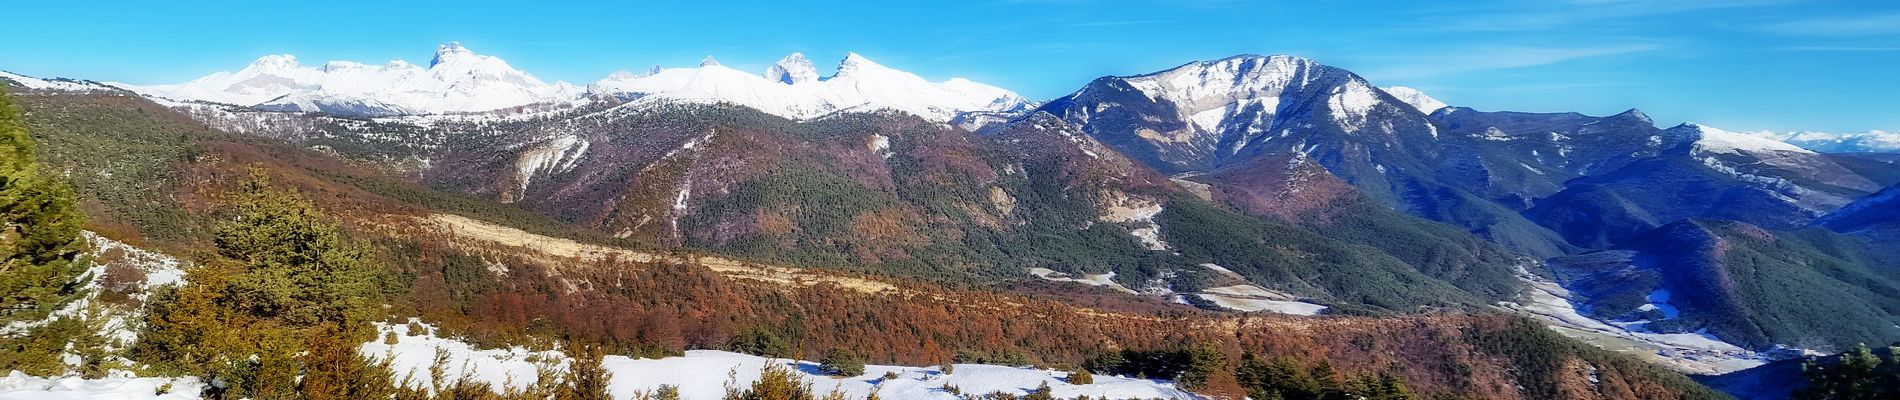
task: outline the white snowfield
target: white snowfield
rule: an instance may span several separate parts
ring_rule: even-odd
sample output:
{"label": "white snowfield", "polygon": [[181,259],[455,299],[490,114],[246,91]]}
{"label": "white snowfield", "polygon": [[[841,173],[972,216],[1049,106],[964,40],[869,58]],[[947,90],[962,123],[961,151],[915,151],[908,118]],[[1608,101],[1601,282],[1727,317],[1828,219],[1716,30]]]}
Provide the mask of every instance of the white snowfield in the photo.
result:
{"label": "white snowfield", "polygon": [[[663,385],[678,386],[683,399],[720,399],[730,379],[744,386],[757,380],[767,364],[788,364],[820,394],[840,390],[850,398],[866,398],[874,390],[884,399],[954,399],[958,397],[943,390],[946,383],[966,394],[981,394],[1000,391],[1022,396],[1047,381],[1056,397],[1069,398],[1085,395],[1097,398],[1125,399],[1130,398],[1199,399],[1169,382],[1096,375],[1093,385],[1073,385],[1066,383],[1067,372],[980,364],[956,364],[952,374],[944,374],[936,367],[866,366],[866,374],[854,377],[824,376],[812,362],[768,358],[721,351],[693,350],[680,357],[653,359],[635,359],[622,356],[606,356],[601,364],[610,374],[609,393],[616,399],[632,398],[636,392],[651,392]],[[507,386],[520,387],[535,383],[539,368],[565,368],[569,361],[560,351],[532,351],[521,348],[483,350],[455,339],[436,337],[434,327],[416,321],[423,329],[411,333],[406,325],[378,324],[379,332],[397,334],[397,345],[386,345],[381,337],[360,347],[362,353],[377,360],[390,359],[398,381],[409,375],[412,386],[427,387],[429,370],[440,350],[449,360],[444,365],[445,377],[464,377],[488,383],[499,391]],[[883,380],[886,371],[899,375],[896,379]]]}
{"label": "white snowfield", "polygon": [[[0,400],[142,400],[151,399],[174,400],[197,399],[204,386],[197,378],[135,378],[121,371],[115,371],[115,376],[91,380],[73,377],[51,379],[28,376],[18,371],[14,371],[0,379]],[[160,388],[168,389],[167,393],[159,393]]]}
{"label": "white snowfield", "polygon": [[[565,368],[568,359],[562,352],[552,350],[534,351],[518,346],[505,349],[479,349],[472,345],[458,340],[437,337],[435,327],[417,322],[421,331],[411,331],[408,324],[401,325],[377,323],[378,337],[360,346],[359,353],[375,361],[390,360],[396,382],[407,382],[414,388],[428,388],[435,385],[429,369],[435,364],[439,352],[446,357],[443,361],[443,375],[448,381],[464,378],[489,384],[498,391],[507,388],[522,388],[537,382],[537,371],[541,368]],[[384,337],[392,332],[399,338],[395,345],[385,344]]]}
{"label": "white snowfield", "polygon": [[1030,103],[1013,92],[959,78],[941,82],[930,82],[917,75],[883,66],[855,53],[848,54],[832,76],[820,78],[810,62],[802,54],[794,53],[775,64],[763,74],[748,73],[724,66],[708,56],[697,68],[661,68],[648,75],[636,75],[623,71],[589,85],[588,93],[640,100],[660,100],[738,104],[790,119],[810,119],[841,111],[872,111],[880,109],[893,109],[917,115],[936,122],[946,122],[964,113],[1019,111],[1027,108]]}
{"label": "white snowfield", "polygon": [[[677,385],[684,399],[717,399],[722,398],[729,371],[741,384],[757,380],[761,369],[770,364],[791,364],[818,394],[840,391],[850,398],[866,398],[874,390],[881,399],[930,399],[951,400],[959,397],[945,390],[947,384],[965,394],[979,395],[998,391],[1022,396],[1046,382],[1055,398],[1074,398],[1080,396],[1114,399],[1140,398],[1195,399],[1199,397],[1177,388],[1170,382],[1097,375],[1090,385],[1073,385],[1066,382],[1068,372],[979,364],[957,364],[949,375],[936,368],[867,365],[864,375],[852,377],[823,376],[816,363],[767,358],[719,351],[688,351],[685,356],[660,359],[633,359],[617,356],[607,356],[602,366],[614,373],[609,382],[610,393],[618,399],[638,391],[651,391],[662,385]],[[895,379],[883,379],[886,372],[897,374]]]}

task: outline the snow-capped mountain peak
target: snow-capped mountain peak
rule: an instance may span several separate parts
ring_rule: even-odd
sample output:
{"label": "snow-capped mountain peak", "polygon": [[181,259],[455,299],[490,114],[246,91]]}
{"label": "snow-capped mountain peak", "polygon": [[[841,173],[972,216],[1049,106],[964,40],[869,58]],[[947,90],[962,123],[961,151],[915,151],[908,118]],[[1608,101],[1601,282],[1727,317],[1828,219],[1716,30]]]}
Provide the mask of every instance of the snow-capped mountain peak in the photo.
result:
{"label": "snow-capped mountain peak", "polygon": [[478,54],[456,41],[439,45],[427,69],[400,59],[376,65],[345,61],[332,61],[316,67],[303,66],[293,55],[272,55],[259,58],[237,72],[220,72],[181,84],[141,86],[120,85],[143,94],[174,99],[204,101],[249,106],[278,111],[313,112],[360,116],[376,116],[486,111],[573,98],[581,94],[575,86],[561,82],[547,83],[514,68],[498,57]]}
{"label": "snow-capped mountain peak", "polygon": [[886,68],[881,65],[865,57],[854,52],[848,52],[846,56],[840,63],[838,69],[838,74],[843,74],[856,72],[860,70],[872,68]]}
{"label": "snow-capped mountain peak", "polygon": [[1028,102],[1012,92],[991,86],[960,79],[933,83],[917,75],[883,66],[855,53],[850,53],[841,61],[837,72],[830,78],[820,79],[802,54],[788,56],[761,75],[745,73],[713,63],[693,68],[667,68],[647,76],[612,76],[589,85],[589,92],[631,99],[733,103],[792,119],[807,119],[845,110],[894,109],[944,123],[964,113],[1014,111],[1026,108]]}
{"label": "snow-capped mountain peak", "polygon": [[1431,114],[1440,109],[1448,107],[1447,104],[1424,93],[1416,89],[1403,86],[1390,86],[1381,89],[1403,102],[1407,103],[1425,114]]}
{"label": "snow-capped mountain peak", "polygon": [[429,66],[433,67],[448,62],[452,62],[459,58],[474,56],[475,54],[463,46],[458,42],[449,42],[439,46],[437,51]]}
{"label": "snow-capped mountain peak", "polygon": [[764,74],[765,78],[772,81],[788,84],[796,84],[815,81],[819,80],[819,76],[812,62],[801,53],[794,52],[778,61],[767,69]]}
{"label": "snow-capped mountain peak", "polygon": [[1728,131],[1691,122],[1671,130],[1681,129],[1698,135],[1693,148],[1699,152],[1744,155],[1756,155],[1782,153],[1816,154],[1812,151],[1780,141],[1751,135]]}
{"label": "snow-capped mountain peak", "polygon": [[290,54],[280,54],[276,55],[268,55],[260,57],[252,62],[241,72],[248,71],[255,72],[278,71],[283,71],[297,68],[301,66],[299,62],[295,56]]}
{"label": "snow-capped mountain peak", "polygon": [[722,66],[712,55],[708,55],[701,60],[699,64],[700,67],[707,67]]}

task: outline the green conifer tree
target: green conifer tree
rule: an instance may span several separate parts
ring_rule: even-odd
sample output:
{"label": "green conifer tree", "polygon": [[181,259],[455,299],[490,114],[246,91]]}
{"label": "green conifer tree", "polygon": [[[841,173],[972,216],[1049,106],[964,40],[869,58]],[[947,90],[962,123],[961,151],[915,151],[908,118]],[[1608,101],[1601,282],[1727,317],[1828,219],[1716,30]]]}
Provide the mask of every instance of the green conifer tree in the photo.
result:
{"label": "green conifer tree", "polygon": [[0,92],[0,325],[18,321],[37,320],[82,294],[75,281],[88,266],[80,259],[88,244],[80,235],[83,218],[77,209],[74,191],[65,183],[42,171],[35,155],[34,143],[4,92]]}

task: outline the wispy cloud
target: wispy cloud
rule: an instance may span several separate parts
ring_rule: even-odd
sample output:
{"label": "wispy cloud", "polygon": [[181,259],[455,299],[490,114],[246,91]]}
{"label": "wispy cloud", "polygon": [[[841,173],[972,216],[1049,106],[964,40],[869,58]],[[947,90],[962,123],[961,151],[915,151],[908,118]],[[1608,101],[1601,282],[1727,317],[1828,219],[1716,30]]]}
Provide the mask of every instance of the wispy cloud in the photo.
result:
{"label": "wispy cloud", "polygon": [[1768,25],[1767,30],[1774,33],[1813,36],[1867,36],[1900,35],[1900,12],[1858,16],[1846,16],[1815,18],[1787,21]]}
{"label": "wispy cloud", "polygon": [[1123,20],[1119,21],[1096,21],[1078,22],[1066,24],[1069,27],[1111,27],[1134,26],[1160,24],[1172,22],[1168,20]]}
{"label": "wispy cloud", "polygon": [[1796,46],[1778,47],[1777,50],[1794,51],[1827,52],[1900,52],[1900,46]]}
{"label": "wispy cloud", "polygon": [[1383,80],[1400,80],[1431,77],[1483,71],[1522,68],[1554,64],[1570,61],[1651,51],[1662,49],[1662,44],[1631,44],[1618,46],[1594,47],[1490,47],[1444,54],[1437,54],[1393,62],[1394,67],[1368,69],[1365,75]]}
{"label": "wispy cloud", "polygon": [[[1721,9],[1772,6],[1793,3],[1799,0],[1570,0],[1566,1],[1541,1],[1523,4],[1486,7],[1482,12],[1470,9],[1452,10],[1445,15],[1421,18],[1422,26],[1432,30],[1480,32],[1502,32],[1547,30],[1601,22]],[[1507,7],[1508,11],[1488,11]]]}

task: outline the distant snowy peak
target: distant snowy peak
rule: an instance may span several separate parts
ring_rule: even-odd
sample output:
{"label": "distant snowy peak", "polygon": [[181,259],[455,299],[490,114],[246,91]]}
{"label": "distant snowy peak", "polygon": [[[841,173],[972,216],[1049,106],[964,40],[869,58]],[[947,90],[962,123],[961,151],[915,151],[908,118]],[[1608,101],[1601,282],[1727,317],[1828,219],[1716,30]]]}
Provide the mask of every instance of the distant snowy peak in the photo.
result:
{"label": "distant snowy peak", "polygon": [[[1370,118],[1374,110],[1384,107],[1410,109],[1350,71],[1321,64],[1306,58],[1281,55],[1268,56],[1243,55],[1216,60],[1190,63],[1176,68],[1144,75],[1117,78],[1156,101],[1165,100],[1176,108],[1180,120],[1189,122],[1200,133],[1195,140],[1237,143],[1229,138],[1216,138],[1238,124],[1255,129],[1268,129],[1287,117],[1314,110],[1347,133],[1354,133],[1377,126]],[[1428,126],[1421,118],[1412,122],[1423,130]],[[1317,104],[1322,107],[1306,108],[1305,104]],[[1115,90],[1110,85],[1094,89]]]}
{"label": "distant snowy peak", "polygon": [[814,64],[801,53],[794,52],[780,60],[766,70],[764,76],[767,80],[787,84],[797,84],[818,81],[819,76]]}
{"label": "distant snowy peak", "polygon": [[220,72],[181,84],[144,86],[121,85],[140,93],[160,97],[241,105],[276,111],[316,112],[358,116],[377,116],[490,111],[536,103],[571,99],[581,94],[579,88],[563,82],[547,83],[514,68],[500,58],[478,54],[456,42],[440,45],[427,68],[400,60],[374,65],[345,61],[333,61],[314,67],[302,65],[293,55],[273,55],[261,57],[237,72]]}
{"label": "distant snowy peak", "polygon": [[1154,98],[1167,98],[1190,109],[1203,109],[1211,107],[1223,107],[1236,101],[1263,98],[1276,98],[1282,93],[1315,84],[1320,76],[1323,66],[1309,59],[1287,56],[1266,56],[1244,55],[1217,60],[1189,63],[1176,68],[1149,74],[1121,78],[1132,86]]}
{"label": "distant snowy peak", "polygon": [[1900,132],[1873,130],[1859,133],[1834,133],[1810,131],[1788,132],[1784,133],[1767,131],[1746,132],[1747,135],[1768,139],[1781,141],[1819,152],[1836,153],[1869,152],[1900,153]]}
{"label": "distant snowy peak", "polygon": [[1793,154],[1814,154],[1814,152],[1791,144],[1772,139],[1738,133],[1692,123],[1686,123],[1669,130],[1689,133],[1695,135],[1694,150],[1705,153],[1740,155],[1771,155],[1780,153]]}
{"label": "distant snowy peak", "polygon": [[439,46],[437,51],[429,66],[433,67],[441,64],[454,62],[460,59],[464,59],[472,57],[480,57],[457,42],[449,42]]}
{"label": "distant snowy peak", "polygon": [[913,74],[883,66],[855,53],[848,54],[832,77],[820,78],[808,59],[796,53],[777,62],[762,75],[746,73],[712,62],[693,68],[665,68],[648,75],[617,74],[587,86],[589,92],[634,100],[657,101],[715,102],[738,104],[791,119],[809,119],[840,111],[864,111],[892,109],[909,113],[934,121],[946,122],[966,113],[1019,111],[1027,108],[1029,102],[1013,92],[963,79],[932,82]]}
{"label": "distant snowy peak", "polygon": [[1424,93],[1416,89],[1402,86],[1390,86],[1381,89],[1403,102],[1415,108],[1425,114],[1431,114],[1440,109],[1448,107],[1447,104]]}

